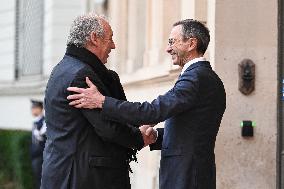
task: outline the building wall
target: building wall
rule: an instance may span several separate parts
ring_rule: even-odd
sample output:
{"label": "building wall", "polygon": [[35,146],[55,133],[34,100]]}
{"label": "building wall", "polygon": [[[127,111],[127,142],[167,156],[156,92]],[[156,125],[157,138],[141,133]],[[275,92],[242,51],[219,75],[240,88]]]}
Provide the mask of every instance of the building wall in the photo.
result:
{"label": "building wall", "polygon": [[[1,5],[0,12],[0,45],[0,128],[15,129],[31,129],[30,98],[43,99],[44,90],[49,74],[53,67],[63,56],[66,46],[67,34],[72,20],[79,14],[93,10],[99,13],[107,14],[114,31],[114,39],[117,48],[112,52],[107,65],[111,68],[119,72],[129,101],[150,101],[172,88],[179,74],[180,68],[171,65],[170,57],[165,51],[171,26],[175,21],[186,18],[193,18],[198,19],[205,23],[210,28],[211,40],[210,45],[206,55],[215,70],[224,82],[227,94],[227,107],[216,142],[217,184],[217,189],[241,189],[245,188],[276,189],[276,180],[277,98],[277,1],[253,0],[249,1],[211,0],[143,0],[121,0],[108,0],[106,5],[101,1],[89,0],[80,1],[74,0],[66,2],[53,0],[46,0],[44,8],[44,23],[43,72],[41,76],[15,79],[15,30],[16,0],[8,1],[0,0]],[[133,163],[134,174],[130,175],[133,189],[157,189],[160,152],[150,152],[148,148],[144,148],[138,155],[139,164]],[[256,82],[255,91],[249,96],[242,95],[238,89],[238,64],[245,58],[249,58],[256,63]],[[252,139],[242,139],[240,124],[241,120],[251,120],[256,122],[255,135]],[[157,126],[163,128],[163,122]]]}
{"label": "building wall", "polygon": [[15,35],[15,18],[16,14],[15,12],[16,2],[15,0],[11,0],[1,4],[0,11],[0,45],[1,43],[0,52],[0,61],[1,59],[0,68],[0,83],[1,83],[13,80],[14,76],[14,57]]}
{"label": "building wall", "polygon": [[30,130],[31,128],[32,118],[30,114],[30,99],[35,98],[33,99],[43,100],[45,87],[50,73],[53,67],[60,61],[64,54],[66,46],[67,37],[72,20],[78,15],[85,12],[85,4],[79,1],[72,0],[65,3],[61,1],[51,0],[45,0],[44,7],[44,14],[43,19],[44,25],[43,34],[44,32],[43,43],[43,60],[39,65],[43,67],[43,73],[39,75],[25,77],[15,78],[15,66],[16,49],[15,45],[16,41],[15,35],[16,25],[16,0],[5,2],[1,0],[3,5],[0,9],[1,18],[0,19],[0,25],[1,26],[0,33],[3,38],[0,37],[1,44],[0,51],[0,56],[1,60],[0,67],[0,116],[1,114],[0,125],[1,128],[21,129]]}
{"label": "building wall", "polygon": [[[225,1],[216,1],[212,6],[215,10],[215,21],[210,25],[214,26],[214,32],[215,36],[212,45],[214,45],[214,57],[213,61],[217,72],[224,82],[227,93],[227,107],[217,141],[216,147],[218,184],[217,188],[224,189],[228,188],[233,189],[247,188],[270,189],[276,188],[276,164],[277,132],[277,1],[263,1],[255,0],[247,1],[243,0],[237,1],[223,0]],[[246,96],[240,93],[238,89],[238,64],[245,58],[250,58],[256,65],[256,70],[255,91],[250,95]],[[251,120],[256,122],[256,127],[254,128],[255,136],[250,139],[242,138],[240,124],[241,120]]]}
{"label": "building wall", "polygon": [[[276,168],[277,112],[277,1],[238,1],[234,2],[228,1],[182,1],[167,8],[160,15],[148,13],[149,19],[157,25],[162,25],[166,12],[176,8],[182,13],[171,17],[170,24],[181,18],[195,18],[204,21],[210,29],[212,38],[209,49],[206,55],[214,68],[224,82],[227,93],[227,107],[216,143],[217,183],[217,189],[261,188],[259,189],[276,188]],[[146,45],[144,56],[147,63],[141,68],[129,74],[123,74],[122,78],[129,99],[135,101],[151,100],[170,89],[174,83],[174,78],[168,78],[172,68],[165,52],[155,50],[151,55],[152,49],[161,48],[165,44],[161,41],[167,39],[161,31],[153,29],[150,25],[146,25],[146,39],[157,40],[154,44]],[[134,183],[143,183],[150,188],[154,188],[158,173],[158,165],[154,164],[159,162],[159,153],[152,153],[146,149],[139,155],[140,165],[137,169],[133,178]],[[238,89],[238,65],[244,58],[248,58],[256,62],[256,82],[255,91],[249,96],[243,95]],[[251,120],[256,122],[255,136],[249,140],[242,137],[240,124],[241,120]],[[203,14],[196,12],[190,13],[185,11],[185,4],[189,4],[199,10],[205,10]],[[156,56],[165,58],[156,65]],[[169,33],[169,28],[162,31]],[[148,8],[154,6],[147,4]],[[156,79],[160,77],[165,80]],[[156,76],[151,75],[152,71]],[[149,177],[145,178],[146,173]],[[148,58],[154,55],[154,58]]]}

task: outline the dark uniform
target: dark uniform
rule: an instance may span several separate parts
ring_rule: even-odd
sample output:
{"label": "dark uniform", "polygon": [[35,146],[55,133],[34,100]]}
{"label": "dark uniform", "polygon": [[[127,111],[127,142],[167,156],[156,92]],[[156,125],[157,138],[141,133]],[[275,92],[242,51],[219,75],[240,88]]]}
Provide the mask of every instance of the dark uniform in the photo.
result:
{"label": "dark uniform", "polygon": [[[46,133],[45,119],[44,115],[39,115],[41,116],[36,117],[33,123],[32,132],[32,142],[31,151],[32,167],[34,175],[35,184],[37,189],[40,188],[41,178],[42,167],[43,159],[43,153],[46,140],[45,131]],[[38,101],[32,101],[32,107],[38,106],[38,107],[42,108],[42,102]]]}

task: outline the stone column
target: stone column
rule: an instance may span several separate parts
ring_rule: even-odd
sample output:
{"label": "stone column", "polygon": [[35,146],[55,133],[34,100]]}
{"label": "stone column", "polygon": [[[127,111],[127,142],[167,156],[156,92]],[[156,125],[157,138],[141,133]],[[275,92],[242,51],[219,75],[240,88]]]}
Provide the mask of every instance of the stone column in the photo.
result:
{"label": "stone column", "polygon": [[147,9],[146,18],[147,16],[146,27],[146,50],[144,56],[144,67],[151,66],[160,65],[165,63],[165,56],[168,56],[165,52],[166,45],[168,40],[168,37],[172,27],[172,25],[175,21],[179,20],[180,15],[179,11],[175,11],[180,9],[180,3],[173,3],[169,0],[156,0],[154,1],[148,0],[146,5]]}
{"label": "stone column", "polygon": [[[208,4],[214,4],[215,0],[211,1],[203,0],[181,0],[181,19],[195,19],[200,21],[204,23],[205,24],[207,24],[208,6]],[[211,57],[209,56],[210,52],[209,48],[203,56],[210,60]],[[215,18],[210,16],[208,19],[213,19]]]}
{"label": "stone column", "polygon": [[143,63],[143,55],[145,48],[145,34],[146,18],[145,20],[146,14],[146,3],[145,1],[137,0],[128,1],[128,37],[127,35],[128,41],[128,45],[127,52],[128,50],[127,65],[127,73],[135,72],[138,69],[142,67]]}
{"label": "stone column", "polygon": [[186,19],[190,18],[192,19],[196,19],[200,21],[206,22],[207,16],[207,0],[181,0],[181,19]]}
{"label": "stone column", "polygon": [[128,5],[127,0],[109,0],[109,15],[110,23],[112,27],[114,33],[113,38],[114,41],[116,46],[116,49],[112,51],[108,60],[108,67],[117,71],[120,73],[122,73],[126,72],[127,50],[127,46],[128,42],[127,38],[128,24]]}
{"label": "stone column", "polygon": [[148,0],[146,6],[147,13],[146,14],[146,20],[147,18],[146,25],[146,49],[145,53],[144,66],[151,66],[159,63],[159,51],[161,47],[162,35],[162,24],[163,26],[162,19],[162,13],[163,1],[161,0],[156,0],[154,1]]}
{"label": "stone column", "polygon": [[[172,69],[173,67],[171,59],[171,56],[167,53],[165,52],[166,46],[167,48],[168,40],[169,36],[172,29],[172,25],[176,22],[180,20],[181,15],[181,11],[182,5],[180,1],[173,1],[175,2],[174,4],[172,0],[164,0],[163,3],[163,27],[162,32],[163,30],[162,36],[162,40],[160,52],[161,57],[160,62],[167,68],[168,68]],[[179,10],[180,11],[175,11],[175,10]]]}
{"label": "stone column", "polygon": [[207,51],[206,50],[207,57],[209,60],[211,65],[215,70],[215,41],[216,43],[215,36],[215,12],[216,0],[213,0],[208,2],[208,9],[207,26],[210,31],[210,42]]}

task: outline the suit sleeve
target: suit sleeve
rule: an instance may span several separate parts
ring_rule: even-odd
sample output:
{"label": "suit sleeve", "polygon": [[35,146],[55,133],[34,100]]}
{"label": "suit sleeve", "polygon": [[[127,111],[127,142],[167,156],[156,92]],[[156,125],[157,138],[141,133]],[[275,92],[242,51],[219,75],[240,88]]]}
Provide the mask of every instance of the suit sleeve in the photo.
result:
{"label": "suit sleeve", "polygon": [[[94,128],[96,132],[103,140],[111,142],[116,143],[125,147],[130,148],[137,149],[139,150],[143,148],[144,144],[143,138],[141,133],[139,129],[128,125],[122,126],[119,123],[109,120],[102,119],[101,110],[95,109],[80,109],[80,110],[84,116],[90,123]],[[74,86],[82,88],[86,88],[88,86],[87,85],[84,78],[88,76],[92,81],[92,82],[96,83],[92,72],[88,70],[84,69],[79,72],[78,73],[76,77],[71,84],[71,86]]]}
{"label": "suit sleeve", "polygon": [[198,101],[198,97],[199,83],[197,75],[195,72],[185,72],[177,82],[173,88],[163,95],[158,96],[156,99],[151,102],[131,102],[119,100],[110,97],[106,97],[103,106],[102,112],[105,119],[115,120],[123,123],[127,123],[139,125],[144,124],[155,124],[163,121],[171,117],[194,107]]}

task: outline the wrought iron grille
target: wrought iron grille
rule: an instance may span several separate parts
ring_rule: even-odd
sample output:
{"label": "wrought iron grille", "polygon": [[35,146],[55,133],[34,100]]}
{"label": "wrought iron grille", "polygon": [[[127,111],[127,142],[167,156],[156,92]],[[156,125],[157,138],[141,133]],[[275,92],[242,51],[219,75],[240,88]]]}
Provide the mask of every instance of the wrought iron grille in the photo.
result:
{"label": "wrought iron grille", "polygon": [[16,75],[16,79],[24,76],[38,75],[42,74],[43,60],[43,28],[44,4],[44,0],[17,0],[16,9],[17,9],[16,14],[16,65],[15,69]]}

